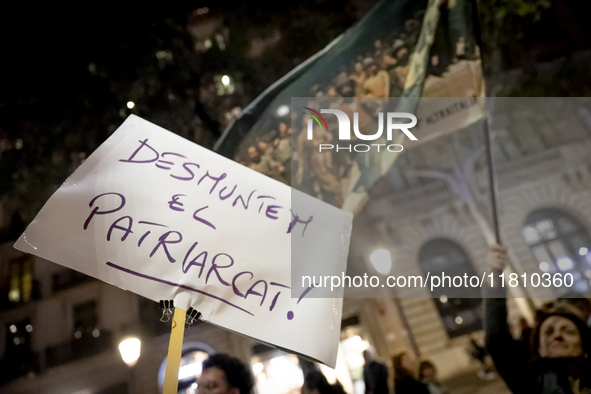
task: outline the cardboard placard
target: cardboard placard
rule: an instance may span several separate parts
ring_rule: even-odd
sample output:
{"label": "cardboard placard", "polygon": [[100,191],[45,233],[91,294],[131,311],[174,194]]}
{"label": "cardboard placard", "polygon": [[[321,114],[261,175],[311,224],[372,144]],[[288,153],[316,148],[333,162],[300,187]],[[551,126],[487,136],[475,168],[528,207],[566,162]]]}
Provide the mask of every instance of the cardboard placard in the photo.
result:
{"label": "cardboard placard", "polygon": [[[299,294],[290,294],[291,264],[320,263],[341,272],[345,269],[352,223],[352,215],[292,189],[136,116],[131,115],[64,183],[48,201],[16,243],[16,248],[81,272],[153,300],[173,299],[175,306],[187,310],[190,306],[200,311],[205,321],[320,361],[330,366],[335,365],[340,328],[342,298],[313,298],[314,289],[310,288]],[[322,250],[322,262],[296,261],[299,253],[292,253],[292,247],[306,249],[307,260],[314,250]],[[306,226],[293,220],[294,216],[316,218]],[[293,212],[292,198],[297,196],[299,213]],[[334,253],[326,253],[327,246],[334,249]]]}

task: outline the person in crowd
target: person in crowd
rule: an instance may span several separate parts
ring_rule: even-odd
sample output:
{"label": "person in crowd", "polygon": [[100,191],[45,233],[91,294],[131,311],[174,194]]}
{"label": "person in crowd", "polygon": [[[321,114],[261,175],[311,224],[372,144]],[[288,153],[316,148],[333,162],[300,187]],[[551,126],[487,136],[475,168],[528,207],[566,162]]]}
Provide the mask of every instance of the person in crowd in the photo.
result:
{"label": "person in crowd", "polygon": [[390,79],[388,74],[385,70],[380,70],[376,62],[372,62],[368,67],[369,71],[369,77],[365,81],[363,85],[364,92],[364,96],[369,97],[389,97]]}
{"label": "person in crowd", "polygon": [[267,142],[262,140],[257,140],[256,146],[252,146],[247,149],[247,151],[249,158],[249,168],[266,175],[275,179],[280,178],[281,174],[283,173],[284,169],[280,162],[274,159],[272,147]]}
{"label": "person in crowd", "polygon": [[225,354],[213,354],[203,362],[201,374],[197,381],[197,394],[250,394],[254,384],[252,377],[247,367],[239,360]]}
{"label": "person in crowd", "polygon": [[291,182],[291,129],[283,122],[279,124],[279,131],[278,136],[273,142],[273,158],[280,164],[283,170],[284,179],[281,181],[287,182]]}
{"label": "person in crowd", "polygon": [[367,349],[363,352],[363,356],[365,363],[363,370],[363,374],[365,386],[365,394],[388,394],[389,391],[387,382],[388,378],[388,373],[387,366],[375,360],[373,350]]}
{"label": "person in crowd", "polygon": [[579,312],[583,321],[587,322],[587,325],[591,327],[591,302],[581,294],[576,292],[570,292],[557,299],[557,302],[564,302],[569,304],[576,308]]}
{"label": "person in crowd", "polygon": [[347,394],[342,384],[337,380],[330,386],[332,386],[334,394]]}
{"label": "person in crowd", "polygon": [[488,351],[485,346],[479,343],[478,335],[474,331],[470,336],[470,343],[468,347],[468,351],[469,355],[479,362],[479,367],[477,373],[480,378],[484,380],[493,380],[496,376],[493,363]]}
{"label": "person in crowd", "polygon": [[354,83],[355,91],[355,96],[360,97],[364,95],[364,89],[363,87],[368,77],[363,65],[361,61],[354,64],[354,73],[350,75],[350,80]]}
{"label": "person in crowd", "polygon": [[448,388],[443,385],[438,381],[437,376],[437,370],[435,366],[431,361],[426,360],[419,363],[419,379],[426,385],[428,389],[430,394],[449,394]]}
{"label": "person in crowd", "polygon": [[333,138],[331,133],[321,126],[314,125],[314,140],[307,140],[307,130],[302,130],[297,140],[298,144],[297,148],[298,164],[298,168],[294,178],[296,185],[301,185],[307,175],[308,179],[314,182],[317,187],[317,198],[330,203],[338,207],[342,206],[344,200],[343,193],[338,176],[338,169],[333,164],[333,153],[329,150],[320,151],[319,146],[321,144],[331,143]]}
{"label": "person in crowd", "polygon": [[429,394],[429,390],[425,384],[416,379],[416,362],[414,358],[405,352],[402,352],[393,357],[394,375],[395,394]]}
{"label": "person in crowd", "polygon": [[335,393],[334,389],[328,382],[325,376],[321,372],[317,371],[312,371],[306,375],[304,380],[304,384],[301,389],[301,394],[333,394]]}
{"label": "person in crowd", "polygon": [[[576,309],[565,303],[557,303],[538,312],[537,321],[532,332],[532,348],[529,357],[516,351],[516,341],[511,336],[507,322],[506,288],[497,281],[494,287],[485,287],[485,317],[486,345],[494,361],[498,371],[514,394],[528,393],[533,394],[557,393],[564,394],[571,393],[576,394],[591,393],[591,364],[588,358],[591,352],[591,331]],[[499,272],[504,269],[507,263],[507,247],[497,244],[491,246],[486,259],[490,268]]]}

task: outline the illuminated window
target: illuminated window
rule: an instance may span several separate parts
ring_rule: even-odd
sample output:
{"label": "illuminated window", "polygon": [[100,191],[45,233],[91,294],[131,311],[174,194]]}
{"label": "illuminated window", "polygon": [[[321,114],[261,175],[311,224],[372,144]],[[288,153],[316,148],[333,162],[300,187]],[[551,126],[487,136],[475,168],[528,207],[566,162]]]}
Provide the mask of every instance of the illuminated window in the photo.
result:
{"label": "illuminated window", "polygon": [[591,254],[589,250],[591,246],[591,237],[580,221],[566,211],[554,208],[547,208],[534,211],[526,218],[523,229],[523,235],[533,254],[537,260],[540,271],[544,273],[569,273],[573,275],[574,284],[572,288],[564,287],[557,289],[557,296],[573,290],[584,293],[590,289],[591,271]]}
{"label": "illuminated window", "polygon": [[10,260],[8,264],[9,282],[8,300],[11,302],[26,302],[31,300],[33,287],[33,265],[34,261],[32,256],[25,256],[21,258]]}
{"label": "illuminated window", "polygon": [[[450,338],[467,334],[474,331],[482,329],[480,288],[459,286],[461,287],[450,286],[446,281],[445,285],[433,289],[431,293],[445,328]],[[425,278],[428,273],[432,276],[440,276],[444,273],[450,277],[458,276],[463,277],[466,273],[468,277],[477,276],[466,254],[460,245],[450,240],[444,239],[435,239],[426,243],[419,252],[419,264]]]}

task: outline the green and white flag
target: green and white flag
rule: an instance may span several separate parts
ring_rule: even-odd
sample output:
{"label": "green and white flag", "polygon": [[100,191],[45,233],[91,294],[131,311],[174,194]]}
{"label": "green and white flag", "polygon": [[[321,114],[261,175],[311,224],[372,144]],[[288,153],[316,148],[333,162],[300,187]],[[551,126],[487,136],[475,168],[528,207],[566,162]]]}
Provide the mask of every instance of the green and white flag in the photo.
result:
{"label": "green and white flag", "polygon": [[[353,113],[359,108],[368,116],[364,127],[375,132],[378,112],[386,107],[416,115],[419,124],[412,129],[417,141],[410,141],[403,132],[394,133],[391,143],[398,144],[405,143],[405,149],[465,127],[484,116],[484,83],[479,49],[476,38],[475,3],[470,0],[393,0],[384,0],[375,6],[360,22],[333,41],[325,48],[271,86],[246,108],[238,119],[226,130],[214,150],[253,169],[348,211],[355,212],[361,207],[370,189],[391,167],[400,153],[380,154],[354,153],[340,160],[333,155],[320,155],[303,143],[305,130],[300,121],[303,109],[292,103],[301,103],[300,98],[316,99],[347,98],[344,102],[329,101],[346,112]],[[319,139],[336,141],[335,128],[325,123],[327,135],[314,136],[314,140],[306,143],[310,145],[323,143]]]}

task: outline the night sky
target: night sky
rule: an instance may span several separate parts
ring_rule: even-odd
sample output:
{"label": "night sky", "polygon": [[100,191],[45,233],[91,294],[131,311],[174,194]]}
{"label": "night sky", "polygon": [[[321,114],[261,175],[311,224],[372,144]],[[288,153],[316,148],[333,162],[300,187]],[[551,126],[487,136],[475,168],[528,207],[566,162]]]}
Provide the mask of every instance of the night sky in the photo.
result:
{"label": "night sky", "polygon": [[[17,213],[25,222],[30,221],[46,199],[86,157],[112,133],[131,112],[210,148],[228,123],[230,111],[242,109],[268,86],[326,45],[362,17],[375,2],[357,1],[318,0],[314,1],[269,3],[264,1],[199,3],[157,7],[90,6],[86,4],[70,7],[40,6],[28,3],[4,5],[0,13],[1,44],[0,105],[0,228],[6,228]],[[588,95],[591,69],[584,55],[591,47],[591,32],[587,19],[591,12],[591,3],[572,0],[557,0],[550,2],[502,2],[480,1],[482,55],[489,86],[508,70],[517,70],[524,75],[520,83],[499,90],[501,95],[552,96]],[[222,96],[215,94],[214,79],[222,75],[232,76],[237,91]],[[545,62],[561,62],[556,75],[544,75],[538,65]],[[214,42],[206,52],[195,49],[208,34]],[[127,108],[127,101],[134,101],[134,109]],[[263,42],[260,51],[252,49]]]}

